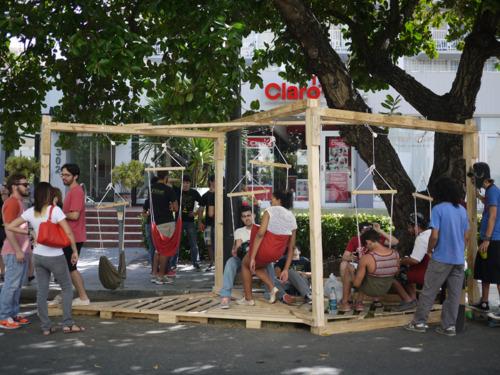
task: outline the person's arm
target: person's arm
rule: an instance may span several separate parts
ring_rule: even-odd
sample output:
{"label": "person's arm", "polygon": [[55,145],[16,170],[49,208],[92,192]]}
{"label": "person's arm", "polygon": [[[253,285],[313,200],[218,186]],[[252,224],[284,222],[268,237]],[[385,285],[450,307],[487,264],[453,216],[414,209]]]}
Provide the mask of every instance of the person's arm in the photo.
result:
{"label": "person's arm", "polygon": [[74,235],[69,225],[65,219],[62,220],[58,222],[58,223],[64,231],[68,237],[71,243],[72,253],[71,258],[71,262],[74,266],[78,261],[78,253]]}
{"label": "person's arm", "polygon": [[399,240],[393,235],[390,235],[381,229],[381,227],[379,223],[373,223],[373,229],[380,235],[385,238],[385,245],[389,245],[389,239],[393,245],[397,245],[399,244]]}
{"label": "person's arm", "polygon": [[355,274],[353,282],[353,286],[356,288],[359,288],[363,281],[365,277],[369,260],[369,259],[373,257],[363,256],[360,260],[359,266]]}
{"label": "person's arm", "polygon": [[71,211],[64,214],[66,215],[66,219],[72,221],[77,221],[80,217],[80,211]]}
{"label": "person's arm", "polygon": [[28,233],[28,229],[23,229],[19,227],[27,221],[21,217],[19,217],[9,223],[3,225],[5,225],[6,240],[7,239],[15,251],[16,260],[21,263],[24,261],[24,254],[20,246],[14,233],[17,233],[27,235]]}
{"label": "person's arm", "polygon": [[497,214],[497,207],[495,206],[489,206],[488,209],[489,217],[486,230],[485,233],[485,237],[479,247],[479,251],[484,253],[485,252],[486,252],[489,246],[493,232],[496,220]]}
{"label": "person's arm", "polygon": [[268,212],[265,212],[262,218],[261,224],[258,231],[257,232],[254,240],[252,245],[250,261],[250,270],[255,273],[255,259],[259,249],[261,243],[267,230],[269,222],[270,217]]}
{"label": "person's arm", "polygon": [[420,263],[420,262],[415,259],[411,258],[411,256],[406,256],[400,259],[400,264],[406,266],[414,266]]}
{"label": "person's arm", "polygon": [[242,246],[243,241],[240,239],[236,239],[233,244],[232,252],[231,252],[233,257],[237,257],[237,253],[238,249]]}
{"label": "person's arm", "polygon": [[345,250],[342,256],[342,261],[351,262],[356,260],[356,256],[355,258],[354,253],[348,250]]}
{"label": "person's arm", "polygon": [[439,237],[439,230],[433,228],[429,239],[427,250],[427,254],[431,257],[434,249],[437,244]]}
{"label": "person's arm", "polygon": [[287,258],[283,269],[280,275],[280,280],[285,283],[288,279],[288,271],[292,261],[294,249],[295,249],[296,237],[296,229],[294,229],[291,236],[289,240],[287,255]]}
{"label": "person's arm", "polygon": [[198,229],[201,233],[202,232],[205,230],[205,226],[203,222],[203,216],[204,206],[200,205],[198,209]]}

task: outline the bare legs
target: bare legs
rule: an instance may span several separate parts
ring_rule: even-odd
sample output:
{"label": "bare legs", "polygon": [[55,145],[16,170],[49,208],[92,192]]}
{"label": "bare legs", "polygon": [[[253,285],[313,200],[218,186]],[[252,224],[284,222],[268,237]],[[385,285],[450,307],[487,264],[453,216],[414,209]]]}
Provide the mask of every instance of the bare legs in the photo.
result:
{"label": "bare legs", "polygon": [[75,270],[71,272],[71,276],[72,282],[77,292],[80,299],[85,301],[89,299],[85,289],[83,279],[79,271]]}
{"label": "bare legs", "polygon": [[[244,292],[244,296],[247,301],[253,300],[252,289],[252,273],[250,269],[250,257],[247,253],[243,259],[241,267],[241,273],[243,281]],[[266,266],[257,268],[255,269],[255,273],[264,283],[267,287],[269,291],[272,291],[274,287],[274,284],[266,269],[267,265]]]}

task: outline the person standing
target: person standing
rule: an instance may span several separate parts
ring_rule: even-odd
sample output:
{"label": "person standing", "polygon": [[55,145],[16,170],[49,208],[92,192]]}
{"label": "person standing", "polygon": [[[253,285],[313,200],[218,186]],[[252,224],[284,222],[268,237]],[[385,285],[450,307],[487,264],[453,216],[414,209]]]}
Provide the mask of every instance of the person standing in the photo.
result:
{"label": "person standing", "polygon": [[[78,257],[80,257],[81,248],[86,240],[86,222],[85,199],[85,192],[78,182],[80,171],[79,165],[74,164],[64,164],[61,169],[61,177],[64,184],[70,189],[65,198],[63,204],[63,211],[75,238],[78,253]],[[88,305],[90,301],[85,289],[83,279],[77,268],[77,265],[71,261],[72,255],[72,248],[69,246],[63,249],[64,253],[70,273],[72,282],[79,296],[73,300],[73,305]]]}
{"label": "person standing", "polygon": [[[5,329],[14,329],[19,328],[21,324],[29,324],[28,320],[18,316],[20,309],[19,305],[22,286],[23,281],[27,273],[31,248],[28,233],[28,228],[26,224],[23,227],[23,234],[19,234],[6,230],[6,239],[3,244],[1,253],[5,266],[5,280],[0,295],[0,328]],[[23,198],[29,197],[29,184],[25,176],[20,174],[16,174],[9,177],[7,183],[7,187],[10,193],[10,197],[5,201],[2,210],[3,221],[6,226],[13,222],[23,214],[24,210]]]}
{"label": "person standing", "polygon": [[428,327],[426,323],[430,311],[441,286],[446,282],[447,288],[446,298],[443,304],[441,316],[441,325],[436,328],[436,332],[449,336],[456,336],[456,324],[458,313],[461,293],[464,277],[464,258],[465,246],[467,242],[469,225],[466,210],[461,204],[461,189],[456,181],[447,177],[443,177],[437,180],[434,187],[434,197],[438,203],[432,210],[430,226],[432,230],[428,244],[427,253],[431,258],[428,265],[424,280],[424,286],[419,298],[416,311],[411,322],[404,328],[414,332],[425,333]]}
{"label": "person standing", "polygon": [[[208,179],[209,189],[201,198],[198,214],[198,221],[199,231],[204,233],[204,241],[207,248],[210,263],[206,270],[207,271],[211,271],[214,266],[214,246],[215,232],[214,228],[215,206],[215,176],[211,175]],[[205,219],[204,224],[202,219],[204,209],[205,211]]]}
{"label": "person standing", "polygon": [[482,291],[482,296],[479,302],[472,306],[479,310],[486,311],[490,309],[488,300],[489,294],[490,284],[497,284],[498,292],[500,296],[500,217],[498,214],[498,207],[500,204],[500,189],[494,184],[494,180],[490,179],[490,171],[489,166],[485,163],[480,162],[473,165],[474,175],[474,181],[478,189],[485,188],[485,196],[480,198],[484,205],[484,209],[481,222],[480,231],[480,237],[481,241],[475,261],[474,272],[474,278],[481,281]]}
{"label": "person standing", "polygon": [[[179,195],[182,197],[182,201],[181,205],[182,209],[182,219],[183,233],[186,233],[190,248],[192,266],[197,270],[199,267],[199,254],[197,240],[197,231],[195,227],[195,202],[200,204],[201,200],[201,197],[197,190],[191,188],[192,181],[190,175],[183,175],[182,191]],[[177,263],[179,254],[180,246],[177,250],[176,255],[171,258],[170,262],[171,270],[168,275],[171,276],[175,276],[175,270],[177,267]]]}

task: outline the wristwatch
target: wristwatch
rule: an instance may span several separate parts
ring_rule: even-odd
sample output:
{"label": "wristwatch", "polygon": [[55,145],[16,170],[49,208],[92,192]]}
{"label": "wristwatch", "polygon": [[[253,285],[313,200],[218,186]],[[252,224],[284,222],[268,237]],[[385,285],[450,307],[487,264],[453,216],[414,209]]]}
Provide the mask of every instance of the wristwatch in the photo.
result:
{"label": "wristwatch", "polygon": [[491,241],[491,236],[485,236],[484,239],[484,241]]}

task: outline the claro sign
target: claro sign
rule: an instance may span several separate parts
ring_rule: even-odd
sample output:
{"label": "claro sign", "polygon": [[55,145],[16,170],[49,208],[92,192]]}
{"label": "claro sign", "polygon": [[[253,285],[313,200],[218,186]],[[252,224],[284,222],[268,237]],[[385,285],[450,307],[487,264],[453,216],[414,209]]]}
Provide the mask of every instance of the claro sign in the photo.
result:
{"label": "claro sign", "polygon": [[305,87],[299,87],[294,85],[290,85],[285,82],[281,83],[281,84],[273,82],[266,85],[264,89],[265,94],[266,98],[273,101],[278,100],[298,100],[307,98],[312,99],[318,99],[321,94],[321,86],[317,83],[317,79],[314,75],[312,78],[312,85]]}

